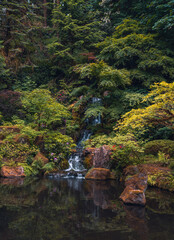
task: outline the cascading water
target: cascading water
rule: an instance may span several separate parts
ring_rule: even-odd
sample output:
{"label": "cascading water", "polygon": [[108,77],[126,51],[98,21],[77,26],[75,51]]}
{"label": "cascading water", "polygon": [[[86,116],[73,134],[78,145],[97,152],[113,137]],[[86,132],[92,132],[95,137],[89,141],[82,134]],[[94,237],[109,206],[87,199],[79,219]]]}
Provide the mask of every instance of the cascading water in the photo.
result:
{"label": "cascading water", "polygon": [[68,162],[69,162],[69,168],[65,171],[69,172],[70,171],[81,172],[85,170],[84,166],[83,166],[81,157],[82,157],[83,146],[83,142],[89,139],[92,133],[90,132],[88,131],[90,130],[85,130],[83,133],[82,137],[78,143],[76,148],[76,152],[73,154],[71,156]]}
{"label": "cascading water", "polygon": [[[84,177],[83,176],[81,172],[85,171],[85,169],[82,162],[83,143],[84,142],[88,140],[92,134],[91,131],[87,130],[84,130],[82,134],[81,138],[77,145],[76,150],[76,152],[72,154],[68,161],[69,163],[69,168],[65,170],[65,171],[69,173],[74,172],[78,174],[76,176],[80,178],[80,177]],[[99,113],[98,116],[93,119],[91,123],[94,126],[101,124],[101,116]],[[101,99],[99,98],[93,97],[92,100],[92,104],[98,106],[96,105],[101,105]],[[90,123],[89,119],[87,119],[86,123]],[[72,174],[67,174],[69,175],[65,177],[70,177],[71,175]]]}
{"label": "cascading water", "polygon": [[[94,126],[95,126],[99,124],[101,124],[101,115],[99,112],[98,116],[93,119],[92,124]],[[97,105],[97,106],[102,104],[101,99],[96,97],[93,97],[92,100],[92,104]]]}

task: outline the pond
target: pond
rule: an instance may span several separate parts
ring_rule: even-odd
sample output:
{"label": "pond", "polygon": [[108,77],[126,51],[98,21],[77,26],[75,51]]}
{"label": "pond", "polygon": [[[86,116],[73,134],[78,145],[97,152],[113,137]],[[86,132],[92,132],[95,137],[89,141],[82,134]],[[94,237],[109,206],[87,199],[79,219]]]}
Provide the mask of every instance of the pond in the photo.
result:
{"label": "pond", "polygon": [[159,189],[149,188],[146,193],[147,199],[147,203],[146,207],[125,206],[118,198],[123,189],[121,185],[114,181],[89,181],[81,179],[24,179],[0,179],[0,239],[7,240],[101,240],[156,240],[173,240],[174,232],[173,224],[174,222],[174,194],[158,190]]}

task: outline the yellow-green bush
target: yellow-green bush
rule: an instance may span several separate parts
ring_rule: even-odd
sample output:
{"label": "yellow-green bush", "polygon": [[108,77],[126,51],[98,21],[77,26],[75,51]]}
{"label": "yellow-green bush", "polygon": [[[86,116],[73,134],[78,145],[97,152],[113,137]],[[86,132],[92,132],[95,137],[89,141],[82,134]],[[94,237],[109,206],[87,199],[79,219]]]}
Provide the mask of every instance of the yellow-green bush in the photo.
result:
{"label": "yellow-green bush", "polygon": [[151,141],[145,144],[144,149],[145,147],[145,154],[149,154],[158,155],[158,152],[162,152],[168,155],[170,156],[168,157],[173,157],[174,155],[174,141],[170,140],[154,140],[152,141]]}

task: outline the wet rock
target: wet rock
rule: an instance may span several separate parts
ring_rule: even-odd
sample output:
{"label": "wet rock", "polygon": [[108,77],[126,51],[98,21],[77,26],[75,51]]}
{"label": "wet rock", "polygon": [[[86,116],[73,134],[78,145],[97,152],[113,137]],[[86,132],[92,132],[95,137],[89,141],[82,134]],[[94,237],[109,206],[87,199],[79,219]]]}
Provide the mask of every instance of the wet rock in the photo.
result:
{"label": "wet rock", "polygon": [[1,169],[0,175],[3,177],[11,178],[14,177],[25,177],[24,170],[22,166],[12,167],[7,166],[3,166]]}
{"label": "wet rock", "polygon": [[127,187],[123,192],[120,197],[120,198],[125,204],[129,204],[138,205],[145,206],[146,202],[146,200],[144,192],[141,190],[135,190]]}
{"label": "wet rock", "polygon": [[89,170],[85,177],[85,179],[101,180],[104,180],[111,179],[111,173],[109,169],[101,168],[94,168],[90,170]]}
{"label": "wet rock", "polygon": [[45,164],[49,162],[48,158],[47,158],[40,152],[38,152],[34,159],[35,160],[43,160],[41,161]]}
{"label": "wet rock", "polygon": [[138,174],[137,174],[127,178],[125,182],[125,185],[126,187],[120,197],[120,198],[124,203],[128,204],[139,205],[144,206],[146,203],[145,192],[147,188],[147,179],[148,179],[146,174],[140,173]]}
{"label": "wet rock", "polygon": [[109,168],[109,163],[111,150],[109,146],[105,145],[99,148],[96,148],[94,151],[93,162],[93,166],[96,168]]}
{"label": "wet rock", "polygon": [[95,148],[87,148],[83,150],[83,154],[82,158],[84,159],[83,163],[85,168],[88,169],[92,168],[93,164],[93,160]]}
{"label": "wet rock", "polygon": [[133,189],[137,189],[141,190],[145,192],[147,188],[147,175],[142,173],[140,173],[135,175],[134,175],[126,178],[125,185],[127,187],[132,187]]}
{"label": "wet rock", "polygon": [[85,155],[85,156],[89,154],[92,155],[94,154],[95,148],[85,148],[83,151],[83,155]]}

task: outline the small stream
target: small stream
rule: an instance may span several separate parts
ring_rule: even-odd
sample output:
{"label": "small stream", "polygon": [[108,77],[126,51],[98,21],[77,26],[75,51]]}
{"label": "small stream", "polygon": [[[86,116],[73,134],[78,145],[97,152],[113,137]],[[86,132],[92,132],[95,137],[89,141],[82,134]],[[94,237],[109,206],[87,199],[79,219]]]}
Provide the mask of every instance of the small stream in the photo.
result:
{"label": "small stream", "polygon": [[115,181],[95,181],[71,178],[66,179],[62,178],[56,179],[0,179],[0,239],[5,240],[107,240],[173,240],[174,232],[173,224],[174,220],[174,194],[157,189],[149,188],[146,193],[147,201],[146,207],[130,206],[125,205],[119,200],[119,196],[123,189],[121,185]]}

